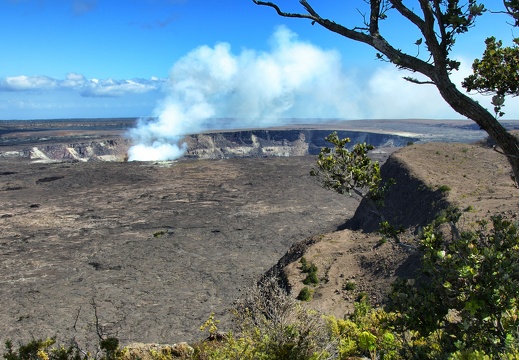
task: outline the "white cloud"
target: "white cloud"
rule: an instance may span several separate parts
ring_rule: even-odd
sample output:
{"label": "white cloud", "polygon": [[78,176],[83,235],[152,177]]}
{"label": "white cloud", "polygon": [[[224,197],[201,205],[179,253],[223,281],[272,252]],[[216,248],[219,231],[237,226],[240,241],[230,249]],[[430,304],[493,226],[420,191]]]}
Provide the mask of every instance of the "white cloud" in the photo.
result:
{"label": "white cloud", "polygon": [[30,76],[20,75],[22,76],[5,77],[4,79],[0,79],[0,91],[16,91],[39,90],[46,90],[51,89],[57,87],[59,82],[52,78],[45,76]]}
{"label": "white cloud", "polygon": [[66,79],[61,82],[61,86],[74,89],[75,88],[79,88],[83,86],[87,81],[87,80],[84,76],[84,75],[76,73],[68,73],[65,78]]}
{"label": "white cloud", "polygon": [[159,89],[162,82],[155,80],[136,79],[128,80],[118,80],[110,79],[102,80],[94,79],[90,81],[87,81],[81,85],[81,95],[88,97],[119,97],[128,94],[141,94]]}
{"label": "white cloud", "polygon": [[53,78],[45,76],[28,76],[22,75],[0,79],[0,91],[24,91],[43,92],[53,90],[72,90],[78,92],[81,96],[90,97],[121,97],[130,94],[140,94],[157,90],[161,88],[165,80],[154,77],[150,79],[134,79],[126,80],[104,79],[87,79],[84,75],[76,73],[68,73],[63,80]]}

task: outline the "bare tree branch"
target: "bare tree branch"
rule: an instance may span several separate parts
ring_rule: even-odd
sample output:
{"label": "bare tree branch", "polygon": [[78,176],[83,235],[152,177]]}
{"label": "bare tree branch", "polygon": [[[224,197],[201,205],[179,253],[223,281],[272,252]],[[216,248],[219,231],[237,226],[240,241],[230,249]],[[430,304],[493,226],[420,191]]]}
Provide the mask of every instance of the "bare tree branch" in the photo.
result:
{"label": "bare tree branch", "polygon": [[258,5],[266,6],[274,8],[279,16],[285,17],[298,18],[304,18],[312,20],[316,20],[310,15],[306,14],[294,13],[290,13],[282,11],[277,4],[267,1],[253,0],[254,3]]}
{"label": "bare tree branch", "polygon": [[[356,28],[351,29],[342,25],[321,17],[310,5],[306,0],[301,0],[300,3],[310,13],[306,14],[288,13],[281,10],[275,3],[257,0],[252,1],[257,4],[274,8],[279,15],[284,17],[301,18],[305,18],[311,20],[329,30],[352,40],[364,43],[374,48],[384,55],[393,63],[398,67],[421,73],[430,78],[432,78],[434,71],[434,67],[430,64],[413,56],[407,54],[393,47],[378,33],[372,34],[368,34],[361,32]],[[391,3],[399,1],[397,0],[391,0]]]}
{"label": "bare tree branch", "polygon": [[420,29],[421,32],[423,33],[427,23],[416,14],[404,5],[401,0],[390,0],[391,3],[396,10],[403,16],[409,20]]}
{"label": "bare tree branch", "polygon": [[430,84],[434,85],[436,84],[432,81],[421,81],[415,78],[409,77],[405,76],[407,77],[403,77],[403,79],[409,82],[417,84]]}

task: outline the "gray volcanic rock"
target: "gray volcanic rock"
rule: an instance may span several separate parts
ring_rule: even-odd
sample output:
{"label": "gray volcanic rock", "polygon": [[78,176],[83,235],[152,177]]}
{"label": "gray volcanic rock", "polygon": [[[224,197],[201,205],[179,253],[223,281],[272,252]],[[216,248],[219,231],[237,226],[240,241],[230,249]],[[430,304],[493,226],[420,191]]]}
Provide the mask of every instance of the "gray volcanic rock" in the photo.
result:
{"label": "gray volcanic rock", "polygon": [[138,342],[174,343],[203,337],[198,328],[214,311],[224,330],[229,316],[227,310],[245,287],[251,285],[284,254],[292,244],[313,235],[334,230],[352,215],[358,203],[353,199],[323,190],[308,174],[314,162],[314,157],[270,158],[182,161],[174,163],[102,162],[37,163],[3,160],[0,175],[0,289],[3,305],[0,315],[0,340],[28,341],[32,338],[56,336],[61,343],[75,337],[82,345],[96,340],[92,302],[96,305],[100,324],[106,334],[117,335],[123,343]]}

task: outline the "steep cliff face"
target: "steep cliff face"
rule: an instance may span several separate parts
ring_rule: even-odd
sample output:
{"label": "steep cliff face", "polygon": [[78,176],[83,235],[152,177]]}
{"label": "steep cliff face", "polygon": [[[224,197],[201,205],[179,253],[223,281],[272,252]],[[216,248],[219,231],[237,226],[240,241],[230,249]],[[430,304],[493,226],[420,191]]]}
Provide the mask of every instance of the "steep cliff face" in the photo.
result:
{"label": "steep cliff face", "polygon": [[[224,132],[199,134],[185,136],[183,140],[187,145],[186,159],[218,159],[242,157],[280,157],[313,155],[318,154],[321,148],[327,145],[325,138],[332,130],[251,130],[247,131]],[[113,138],[113,139],[82,142],[76,142],[71,144],[53,143],[34,146],[15,151],[0,151],[0,157],[18,157],[29,158],[36,161],[125,161],[128,149],[131,145],[130,140],[122,138]],[[366,142],[377,147],[401,147],[410,142],[419,141],[419,139],[397,135],[339,130],[338,133],[340,137],[347,137],[351,138],[351,144]]]}
{"label": "steep cliff face", "polygon": [[19,157],[33,160],[46,162],[53,161],[123,161],[126,157],[127,152],[130,145],[129,140],[119,138],[96,141],[79,142],[68,144],[55,143],[51,144],[38,145],[18,150],[0,151],[0,157],[9,158],[15,158]]}
{"label": "steep cliff face", "polygon": [[[396,153],[390,156],[381,168],[382,178],[386,180],[393,178],[396,183],[390,189],[385,198],[384,206],[380,210],[386,220],[397,227],[401,226],[412,231],[429,224],[440,212],[451,205],[443,192],[437,189],[431,188],[424,179],[417,176],[407,162]],[[380,227],[381,218],[372,210],[371,205],[364,199],[357,208],[354,215],[338,228],[336,236],[351,239],[345,242],[353,244],[354,248],[350,250],[346,248],[334,249],[332,245],[328,245],[335,253],[330,255],[326,249],[319,255],[323,258],[329,255],[332,259],[338,253],[343,254],[353,253],[360,258],[368,257],[378,253],[372,250],[381,238],[377,232]],[[307,256],[310,248],[323,241],[330,234],[310,237],[292,245],[282,258],[270,269],[265,273],[264,278],[278,277],[281,285],[288,291],[292,290],[286,268],[291,264],[299,260],[303,255]],[[408,261],[400,265],[399,272],[412,274],[418,261],[417,254],[406,254],[404,258],[409,257]],[[406,251],[398,246],[397,250],[385,248],[385,251],[378,252],[381,258],[388,257],[402,258],[400,251]],[[364,245],[368,247],[367,254],[360,251]],[[357,233],[362,235],[360,239],[352,234]],[[363,273],[363,277],[368,277],[372,275]],[[373,271],[369,265],[367,271]],[[355,243],[362,240],[362,245]],[[336,243],[343,240],[334,239]],[[359,282],[360,278],[358,276],[355,281]],[[345,259],[342,263],[349,263]],[[386,285],[390,283],[386,280]]]}
{"label": "steep cliff face", "polygon": [[[211,133],[192,135],[185,138],[188,148],[185,158],[208,158],[212,159],[240,157],[300,156],[318,154],[321,148],[328,145],[324,139],[333,130],[253,130],[246,131]],[[349,137],[352,144],[365,142],[378,147],[401,147],[410,142],[419,141],[418,138],[407,137],[398,135],[349,131],[338,131],[340,138]]]}
{"label": "steep cliff face", "polygon": [[[398,157],[398,154],[394,154],[381,166],[381,174],[383,179],[393,179],[395,183],[386,195],[383,207],[379,209],[385,219],[395,226],[402,226],[407,229],[417,229],[430,223],[437,215],[441,210],[446,209],[449,205],[444,192],[436,188],[432,188],[413,172],[405,161]],[[345,224],[344,228],[369,232],[377,231],[380,226],[381,218],[373,211],[369,202],[364,200],[360,204],[356,211],[354,216]]]}

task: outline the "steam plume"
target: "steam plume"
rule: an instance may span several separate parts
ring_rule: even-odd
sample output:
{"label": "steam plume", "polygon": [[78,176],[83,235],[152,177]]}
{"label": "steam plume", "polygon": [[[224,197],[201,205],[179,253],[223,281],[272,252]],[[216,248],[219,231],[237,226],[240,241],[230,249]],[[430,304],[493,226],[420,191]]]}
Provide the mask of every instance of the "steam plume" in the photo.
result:
{"label": "steam plume", "polygon": [[281,26],[272,36],[270,52],[257,52],[253,50],[243,50],[238,54],[232,54],[230,44],[220,43],[213,47],[201,46],[180,59],[172,68],[166,96],[156,108],[151,118],[140,120],[137,125],[129,134],[135,144],[129,151],[129,160],[170,160],[182,156],[186,149],[178,143],[183,135],[228,128],[246,128],[279,125],[282,118],[335,117],[358,112],[352,92],[353,86],[342,73],[340,55],[335,51],[323,50],[311,44],[299,41],[294,33]]}

